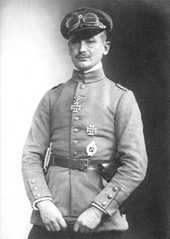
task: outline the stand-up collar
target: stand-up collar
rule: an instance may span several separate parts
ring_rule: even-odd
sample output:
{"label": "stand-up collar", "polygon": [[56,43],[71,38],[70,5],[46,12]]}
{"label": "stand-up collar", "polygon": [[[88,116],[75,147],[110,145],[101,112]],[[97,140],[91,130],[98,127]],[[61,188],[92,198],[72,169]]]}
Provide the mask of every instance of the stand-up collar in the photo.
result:
{"label": "stand-up collar", "polygon": [[73,81],[77,82],[81,81],[86,84],[91,83],[93,83],[101,80],[105,78],[105,74],[104,73],[103,68],[99,68],[99,69],[85,73],[75,70],[73,70],[72,79]]}

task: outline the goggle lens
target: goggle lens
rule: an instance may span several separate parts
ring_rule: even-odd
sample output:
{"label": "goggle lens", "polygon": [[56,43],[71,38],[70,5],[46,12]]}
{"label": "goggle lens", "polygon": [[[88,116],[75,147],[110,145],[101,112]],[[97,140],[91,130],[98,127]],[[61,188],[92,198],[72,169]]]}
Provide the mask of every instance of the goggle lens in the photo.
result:
{"label": "goggle lens", "polygon": [[87,23],[88,24],[95,24],[99,22],[99,20],[96,14],[92,13],[87,13],[83,18],[83,22]]}

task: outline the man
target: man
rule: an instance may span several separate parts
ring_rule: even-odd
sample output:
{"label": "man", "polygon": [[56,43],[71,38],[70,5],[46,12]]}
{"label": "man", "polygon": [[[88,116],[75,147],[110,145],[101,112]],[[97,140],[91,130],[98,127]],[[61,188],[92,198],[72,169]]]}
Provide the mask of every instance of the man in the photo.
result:
{"label": "man", "polygon": [[[31,217],[32,228],[28,238],[100,238],[120,238],[123,232],[128,229],[128,225],[125,214],[122,213],[121,205],[145,177],[147,161],[141,117],[139,109],[134,96],[132,92],[106,78],[103,70],[101,61],[103,56],[108,54],[110,47],[110,43],[107,39],[107,34],[112,28],[112,21],[109,15],[97,9],[84,8],[76,10],[65,17],[61,24],[61,33],[68,41],[69,53],[75,68],[71,79],[47,92],[40,102],[35,112],[31,128],[26,141],[23,154],[22,169],[25,186],[28,196],[34,210]],[[105,180],[108,170],[110,179]]]}

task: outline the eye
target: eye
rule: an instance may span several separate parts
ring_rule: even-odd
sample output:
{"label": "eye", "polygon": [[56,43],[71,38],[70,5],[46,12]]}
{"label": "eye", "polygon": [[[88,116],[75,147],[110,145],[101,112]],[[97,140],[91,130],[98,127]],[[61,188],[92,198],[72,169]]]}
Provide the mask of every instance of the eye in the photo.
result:
{"label": "eye", "polygon": [[78,45],[79,44],[79,40],[74,39],[76,40],[72,40],[71,39],[70,44],[74,45]]}
{"label": "eye", "polygon": [[95,43],[97,41],[93,38],[89,38],[91,39],[87,39],[86,42],[87,44],[91,45]]}

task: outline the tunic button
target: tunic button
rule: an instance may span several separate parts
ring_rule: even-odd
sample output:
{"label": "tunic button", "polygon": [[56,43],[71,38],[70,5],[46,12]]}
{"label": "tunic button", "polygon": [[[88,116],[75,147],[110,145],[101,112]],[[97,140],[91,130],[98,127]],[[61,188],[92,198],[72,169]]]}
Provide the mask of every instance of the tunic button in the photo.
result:
{"label": "tunic button", "polygon": [[31,183],[34,184],[35,182],[35,180],[31,180]]}
{"label": "tunic button", "polygon": [[35,195],[37,196],[35,197],[40,197],[40,193],[39,193]]}
{"label": "tunic button", "polygon": [[36,187],[34,187],[33,190],[35,191],[39,188]]}
{"label": "tunic button", "polygon": [[73,131],[76,133],[79,131],[76,127]]}
{"label": "tunic button", "polygon": [[111,190],[116,191],[118,190],[118,187],[114,186],[116,187],[112,187],[114,188]]}
{"label": "tunic button", "polygon": [[109,199],[110,199],[114,196],[111,194],[110,194],[106,197]]}
{"label": "tunic button", "polygon": [[73,155],[76,156],[78,154],[75,150],[75,152],[73,152]]}
{"label": "tunic button", "polygon": [[73,119],[76,121],[80,120],[79,119],[79,117],[77,116]]}
{"label": "tunic button", "polygon": [[104,201],[104,203],[103,201],[101,205],[103,206],[106,206],[107,203]]}
{"label": "tunic button", "polygon": [[85,87],[85,85],[83,85],[79,88],[84,89]]}
{"label": "tunic button", "polygon": [[77,144],[79,142],[77,140],[73,140],[73,144]]}

